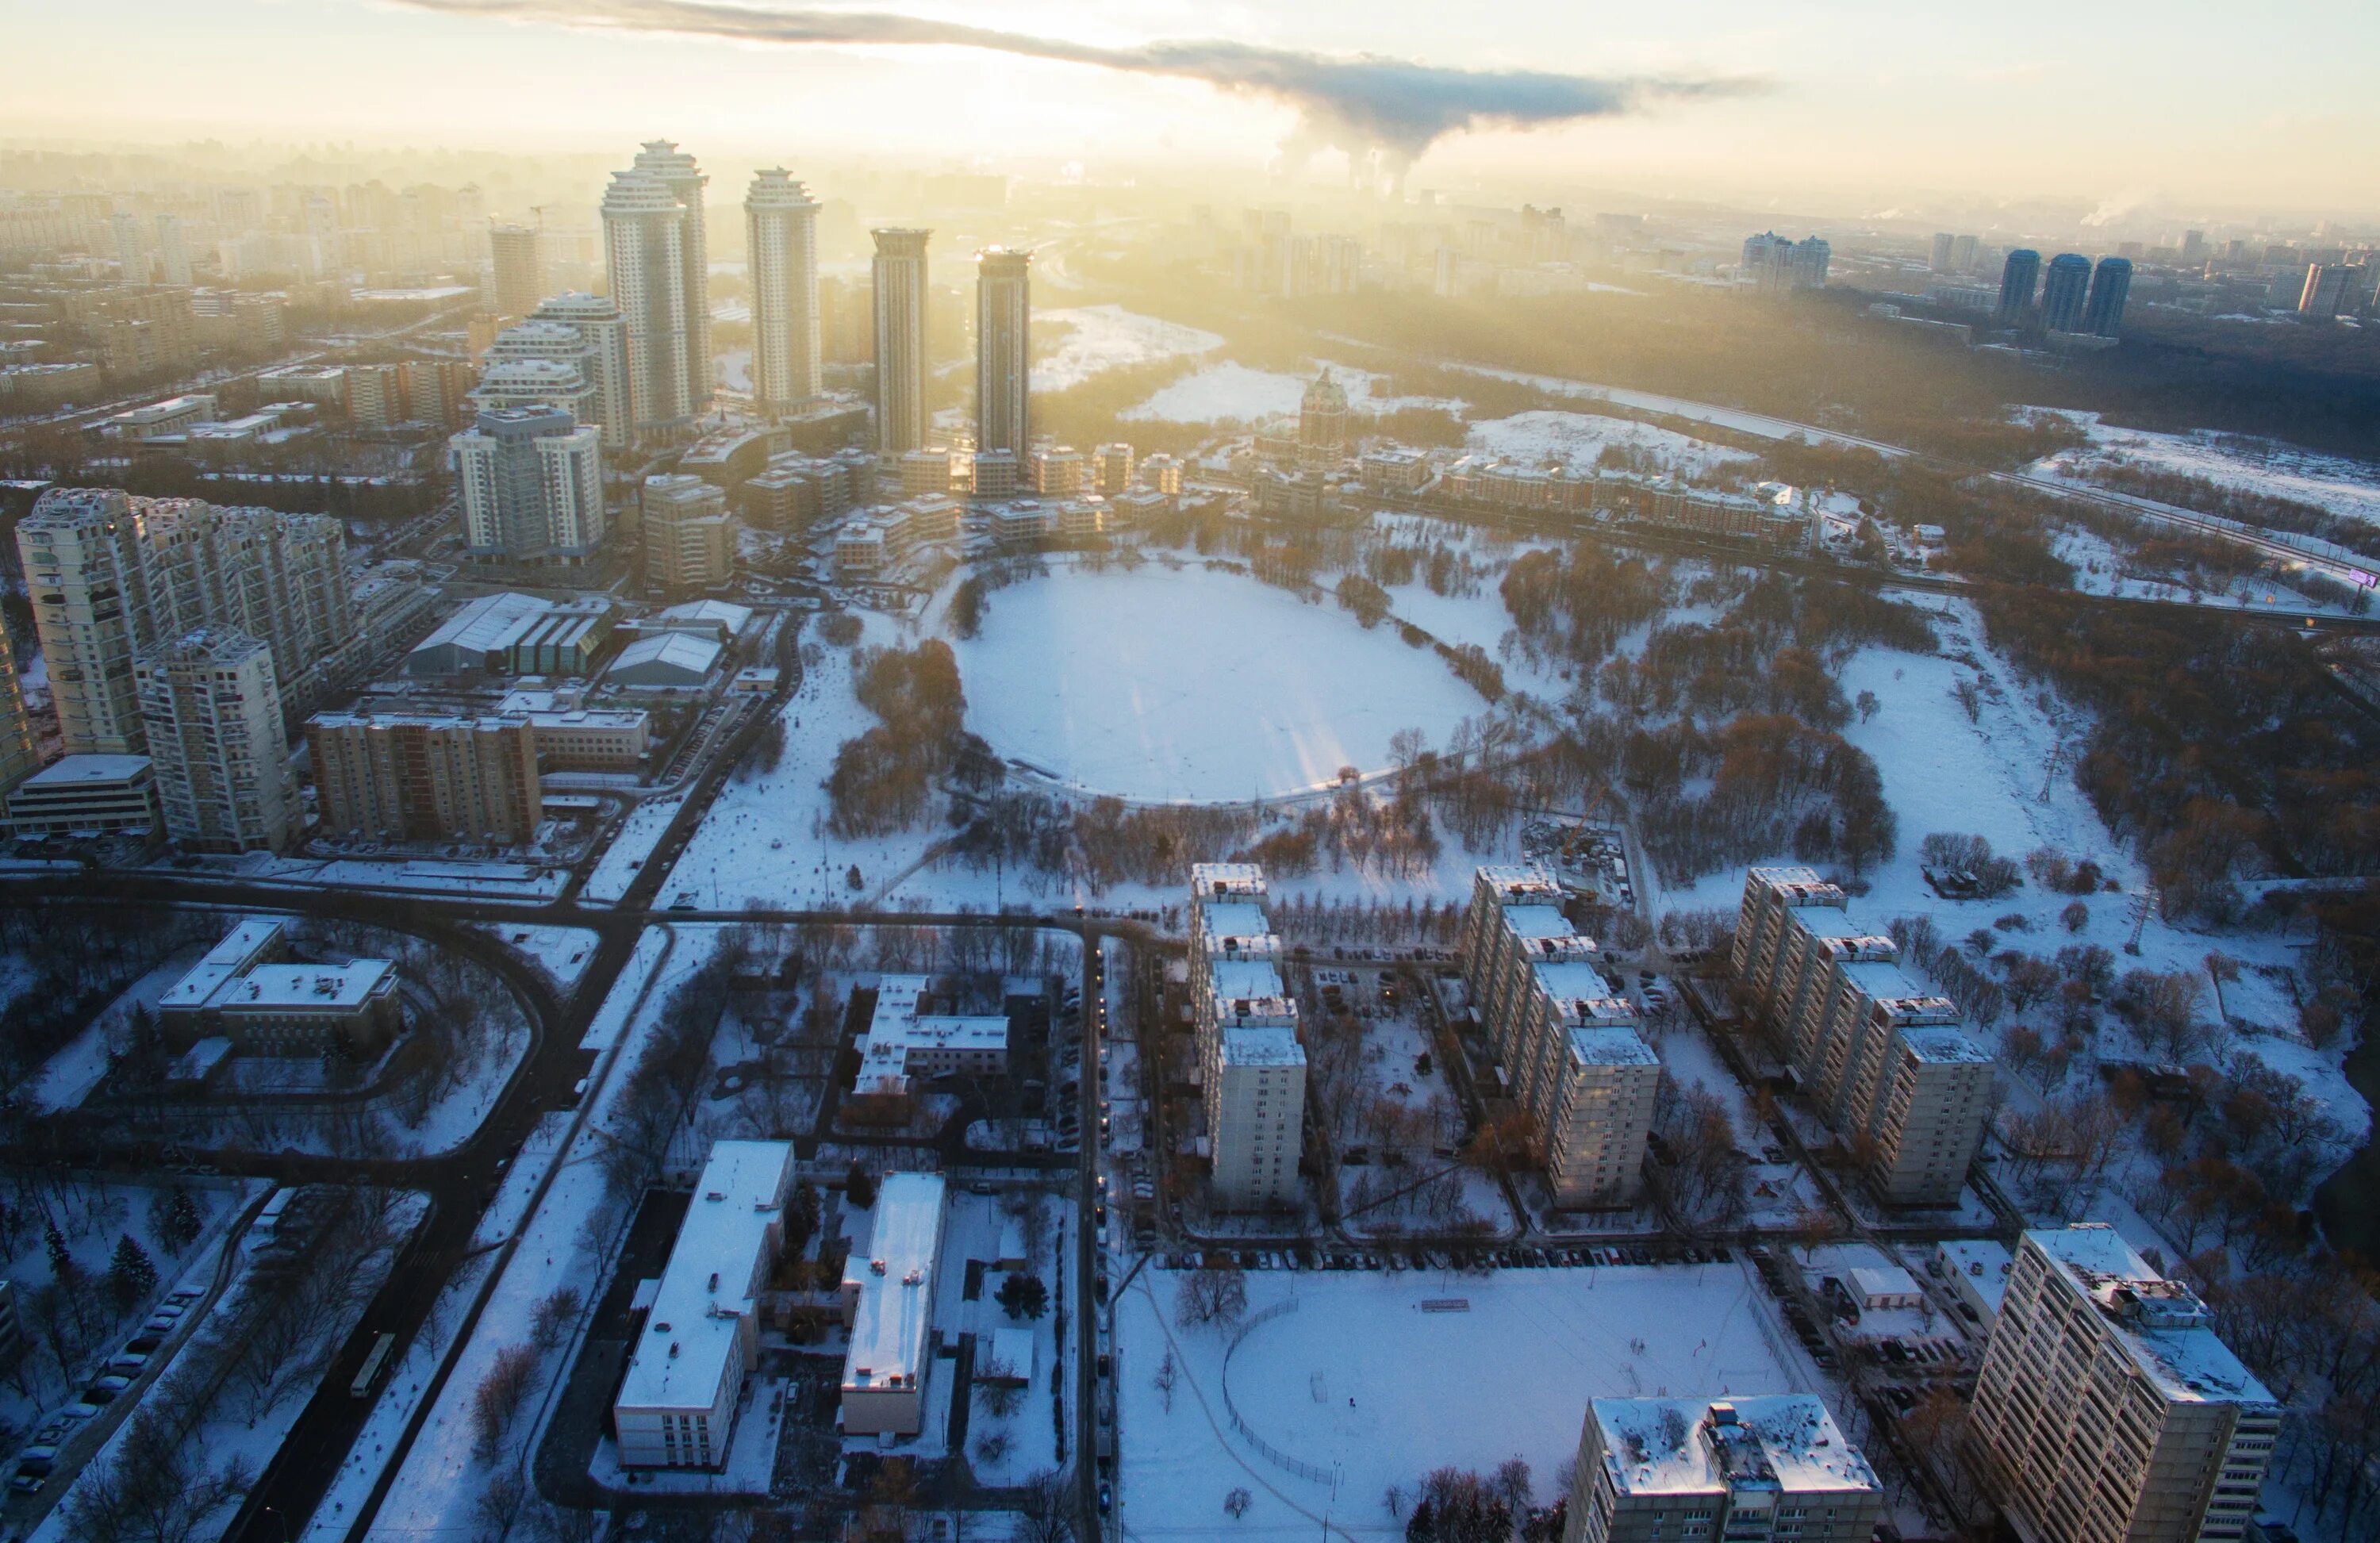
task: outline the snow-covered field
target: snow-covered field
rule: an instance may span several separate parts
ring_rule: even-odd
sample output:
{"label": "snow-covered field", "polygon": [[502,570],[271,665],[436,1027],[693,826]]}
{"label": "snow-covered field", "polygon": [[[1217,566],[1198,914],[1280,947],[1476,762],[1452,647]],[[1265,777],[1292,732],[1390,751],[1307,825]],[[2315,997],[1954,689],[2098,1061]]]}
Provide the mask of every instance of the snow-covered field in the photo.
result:
{"label": "snow-covered field", "polygon": [[1449,367],[1474,374],[1529,385],[1561,395],[1602,401],[1720,427],[1763,438],[1777,440],[1803,439],[1815,443],[1859,445],[1869,442],[1746,410],[1567,378],[1450,362]]}
{"label": "snow-covered field", "polygon": [[1146,799],[1237,800],[1329,783],[1348,764],[1368,772],[1387,765],[1389,738],[1400,729],[1417,726],[1437,743],[1457,720],[1487,705],[1431,652],[1406,647],[1388,626],[1366,630],[1335,605],[1314,606],[1249,577],[1192,566],[1178,572],[1149,568],[1095,574],[1068,569],[990,595],[979,638],[955,642],[973,728],[997,748],[1081,787]]}
{"label": "snow-covered field", "polygon": [[2204,430],[2180,434],[2120,428],[2102,422],[2095,412],[2061,412],[2090,434],[2089,445],[2046,457],[2026,468],[2031,475],[2064,480],[2085,480],[2095,468],[2128,464],[2156,471],[2189,476],[2252,492],[2315,504],[2341,516],[2380,525],[2380,466],[2306,450],[2278,441]]}
{"label": "snow-covered field", "polygon": [[1031,387],[1037,391],[1057,391],[1076,385],[1107,370],[1211,351],[1224,343],[1220,335],[1128,310],[1116,304],[1043,310],[1034,317],[1038,325],[1058,324],[1067,329],[1058,347],[1031,366]]}
{"label": "snow-covered field", "polygon": [[[1587,1400],[1597,1396],[1708,1396],[1823,1388],[1816,1372],[1781,1335],[1745,1266],[1513,1270],[1480,1279],[1433,1271],[1382,1274],[1259,1271],[1247,1275],[1250,1317],[1290,1299],[1296,1308],[1255,1327],[1229,1365],[1229,1407],[1225,1402],[1224,1334],[1175,1325],[1173,1275],[1148,1270],[1117,1301],[1120,1511],[1130,1536],[1206,1537],[1228,1532],[1280,1533],[1321,1523],[1357,1537],[1402,1538],[1404,1526],[1386,1507],[1385,1494],[1447,1463],[1485,1472],[1517,1454],[1532,1466],[1537,1504],[1552,1501],[1555,1471],[1575,1452]],[[1303,1478],[1270,1462],[1231,1427],[1232,1408],[1265,1443],[1337,1480]],[[1180,1371],[1170,1406],[1153,1379],[1170,1346]],[[1223,1515],[1225,1495],[1245,1487],[1254,1505],[1236,1524]],[[1424,1301],[1464,1306],[1424,1311]]]}
{"label": "snow-covered field", "polygon": [[[1294,413],[1314,376],[1267,371],[1230,361],[1211,364],[1160,389],[1143,403],[1120,414],[1120,418],[1191,423],[1257,422]],[[1327,364],[1334,378],[1345,388],[1351,411],[1378,413],[1415,407],[1439,407],[1457,412],[1466,405],[1456,399],[1377,395],[1386,378],[1342,365]]]}
{"label": "snow-covered field", "polygon": [[629,812],[587,882],[582,897],[589,901],[608,903],[621,899],[685,801],[682,795],[670,795],[643,802]]}
{"label": "snow-covered field", "polygon": [[1468,443],[1474,450],[1533,464],[1555,458],[1580,469],[1592,469],[1604,448],[1614,445],[1653,456],[1663,469],[1686,474],[1704,472],[1729,462],[1748,462],[1756,458],[1749,453],[1714,444],[1681,433],[1629,419],[1557,410],[1536,410],[1471,425]]}

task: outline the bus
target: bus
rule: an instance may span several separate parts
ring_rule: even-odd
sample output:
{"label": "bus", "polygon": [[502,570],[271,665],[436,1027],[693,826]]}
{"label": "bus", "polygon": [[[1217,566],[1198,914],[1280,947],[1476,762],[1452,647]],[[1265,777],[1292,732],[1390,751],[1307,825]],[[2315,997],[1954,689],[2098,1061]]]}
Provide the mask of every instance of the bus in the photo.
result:
{"label": "bus", "polygon": [[385,1368],[395,1344],[395,1335],[391,1332],[381,1332],[376,1338],[351,1386],[351,1396],[359,1400],[369,1396],[373,1384]]}

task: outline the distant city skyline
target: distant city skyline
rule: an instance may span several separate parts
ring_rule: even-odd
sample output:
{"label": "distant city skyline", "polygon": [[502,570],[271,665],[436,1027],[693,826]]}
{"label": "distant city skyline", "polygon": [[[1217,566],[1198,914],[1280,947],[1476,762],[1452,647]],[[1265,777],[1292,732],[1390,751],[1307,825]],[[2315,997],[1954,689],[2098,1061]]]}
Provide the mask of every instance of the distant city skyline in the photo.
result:
{"label": "distant city skyline", "polygon": [[[1624,113],[1529,132],[1457,132],[1439,140],[1412,173],[1420,186],[1523,176],[1704,197],[1859,201],[1930,194],[2086,200],[2111,212],[2143,204],[2316,212],[2352,220],[2380,210],[2361,162],[2380,121],[2360,74],[2380,47],[2380,16],[2330,0],[2298,7],[2289,25],[2240,30],[2216,13],[2123,0],[2061,17],[2058,30],[2002,29],[1986,14],[1936,17],[1842,1],[1791,15],[1721,0],[1613,15],[1530,2],[1502,8],[1494,30],[1437,8],[1324,0],[1289,11],[1158,3],[1103,8],[1074,0],[1016,0],[921,17],[1115,50],[1164,40],[1217,39],[1341,58],[1369,53],[1467,71],[1530,70],[1615,80],[1745,80],[1763,89],[1721,98],[1651,99]],[[1297,112],[1278,103],[1186,80],[957,47],[783,47],[625,31],[601,32],[345,0],[299,6],[233,0],[195,12],[149,0],[100,0],[85,6],[26,8],[10,20],[24,55],[93,64],[30,75],[0,107],[0,135],[65,140],[288,138],[553,152],[618,143],[623,105],[635,103],[636,129],[703,145],[707,161],[856,152],[889,159],[954,152],[1119,168],[1166,160],[1191,166],[1298,160]]]}

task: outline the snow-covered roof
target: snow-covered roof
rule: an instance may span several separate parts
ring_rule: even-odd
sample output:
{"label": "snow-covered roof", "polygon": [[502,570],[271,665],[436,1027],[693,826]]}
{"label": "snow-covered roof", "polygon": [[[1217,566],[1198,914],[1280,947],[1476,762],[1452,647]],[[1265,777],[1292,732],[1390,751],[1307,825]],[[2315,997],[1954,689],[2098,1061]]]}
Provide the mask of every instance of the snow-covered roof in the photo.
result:
{"label": "snow-covered roof", "polygon": [[1280,1024],[1234,1025],[1221,1035],[1220,1054],[1224,1064],[1238,1066],[1270,1067],[1304,1066],[1307,1059],[1293,1027]]}
{"label": "snow-covered roof", "polygon": [[205,1004],[211,1009],[230,1011],[291,1009],[351,1011],[362,1007],[377,994],[394,989],[395,966],[389,960],[358,959],[341,966],[326,964],[261,965],[219,986]]}
{"label": "snow-covered roof", "polygon": [[856,1294],[842,1386],[846,1390],[918,1386],[929,1341],[933,1282],[943,1226],[945,1180],[939,1174],[905,1172],[890,1175],[881,1182],[871,1215],[870,1234],[866,1248],[855,1248],[845,1261],[844,1291]]}
{"label": "snow-covered roof", "polygon": [[1260,900],[1267,893],[1265,878],[1260,865],[1246,863],[1204,863],[1193,865],[1191,874],[1193,895],[1203,901],[1223,896]]}
{"label": "snow-covered roof", "polygon": [[1938,1246],[1945,1270],[1953,1277],[1966,1280],[1968,1288],[1984,1300],[1992,1309],[1997,1310],[2004,1294],[2012,1259],[2008,1248],[1994,1240],[1947,1240]]}
{"label": "snow-covered roof", "polygon": [[475,598],[457,610],[409,651],[416,659],[447,648],[481,660],[488,655],[510,648],[522,634],[553,609],[553,602],[534,596],[514,592],[504,592]]}
{"label": "snow-covered roof", "polygon": [[1520,904],[1504,906],[1500,913],[1504,928],[1521,940],[1567,938],[1574,935],[1575,930],[1557,905],[1548,904]]}
{"label": "snow-covered roof", "polygon": [[1560,1008],[1560,1004],[1570,1002],[1614,998],[1619,994],[1596,966],[1579,958],[1533,965],[1532,973],[1542,990]]}
{"label": "snow-covered roof", "polygon": [[623,1408],[709,1411],[728,1375],[731,1357],[740,1357],[737,1320],[756,1310],[756,1297],[793,1167],[794,1150],[789,1143],[730,1140],[715,1142],[670,1255],[616,1401]]}
{"label": "snow-covered roof", "polygon": [[861,1043],[861,1087],[905,1077],[910,1055],[916,1052],[941,1050],[981,1053],[1005,1053],[1008,1043],[1009,1021],[1005,1015],[919,1014],[917,1007],[929,982],[926,977],[915,975],[884,976],[880,980],[868,1030]]}
{"label": "snow-covered roof", "polygon": [[1658,1065],[1658,1057],[1632,1027],[1619,1024],[1594,1025],[1572,1024],[1566,1032],[1573,1063],[1580,1066],[1609,1067]]}
{"label": "snow-covered roof", "polygon": [[1563,897],[1562,889],[1542,864],[1480,866],[1475,871],[1475,886],[1486,886],[1501,905],[1533,903],[1559,905]]}
{"label": "snow-covered roof", "polygon": [[702,599],[672,605],[659,613],[659,619],[665,624],[677,624],[722,627],[730,635],[739,633],[754,614],[749,607],[714,599]]}
{"label": "snow-covered roof", "polygon": [[706,679],[723,650],[718,642],[682,633],[674,632],[641,638],[622,649],[608,672],[610,678],[622,684],[663,684],[668,676],[676,675],[692,684]]}
{"label": "snow-covered roof", "polygon": [[261,917],[243,919],[194,965],[191,969],[159,998],[160,1008],[195,1010],[201,1008],[221,986],[238,976],[281,939],[283,929],[280,922]]}
{"label": "snow-covered roof", "polygon": [[1813,868],[1798,867],[1753,868],[1747,871],[1747,887],[1765,890],[1787,905],[1839,909],[1848,902],[1845,893],[1839,887],[1825,881]]}
{"label": "snow-covered roof", "polygon": [[148,756],[87,753],[67,756],[30,776],[18,787],[51,789],[78,787],[87,784],[123,782],[138,776],[152,765]]}
{"label": "snow-covered roof", "polygon": [[1252,902],[1217,899],[1199,902],[1201,934],[1208,939],[1232,939],[1242,941],[1267,936],[1270,933],[1269,924],[1260,905]]}
{"label": "snow-covered roof", "polygon": [[1287,993],[1277,967],[1266,958],[1233,957],[1218,959],[1211,964],[1209,977],[1215,995],[1225,1000],[1279,998]]}
{"label": "snow-covered roof", "polygon": [[1621,1495],[1718,1495],[1742,1488],[1767,1489],[1796,1496],[1881,1492],[1873,1468],[1840,1430],[1818,1396],[1780,1393],[1713,1401],[1659,1398],[1598,1398],[1590,1401],[1589,1415],[1598,1427],[1606,1472]]}
{"label": "snow-covered roof", "polygon": [[2160,1276],[2109,1224],[2088,1222],[2025,1233],[2022,1246],[2036,1248],[2069,1287],[2095,1305],[2113,1340],[2168,1400],[2178,1403],[2275,1403],[2275,1397],[2242,1364],[2214,1330],[2206,1306],[2185,1285]]}
{"label": "snow-covered roof", "polygon": [[1864,1303],[1890,1297],[1913,1297],[1921,1294],[1918,1283],[1907,1269],[1895,1265],[1854,1268],[1850,1273],[1854,1294]]}
{"label": "snow-covered roof", "polygon": [[1994,1057],[1959,1027],[1947,1026],[1930,1025],[1904,1029],[1901,1039],[1916,1061],[1934,1064],[1988,1064]]}

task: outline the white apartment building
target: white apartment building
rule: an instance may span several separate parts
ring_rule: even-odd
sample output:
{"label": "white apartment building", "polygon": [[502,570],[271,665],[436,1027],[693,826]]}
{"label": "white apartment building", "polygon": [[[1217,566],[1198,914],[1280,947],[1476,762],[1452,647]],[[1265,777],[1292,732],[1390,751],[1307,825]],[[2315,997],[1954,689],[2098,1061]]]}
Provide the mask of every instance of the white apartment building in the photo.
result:
{"label": "white apartment building", "polygon": [[475,558],[583,565],[600,545],[605,530],[601,437],[595,426],[579,424],[565,410],[526,407],[482,411],[473,427],[449,439],[460,497],[467,550]]}
{"label": "white apartment building", "polygon": [[1548,1180],[1560,1209],[1631,1205],[1641,1191],[1643,1162],[1661,1077],[1658,1059],[1638,1032],[1634,1006],[1600,973],[1596,943],[1576,934],[1561,912],[1562,890],[1545,868],[1531,866],[1479,868],[1458,952],[1475,1009],[1511,1097],[1533,1119],[1545,1144]]}
{"label": "white apartment building", "polygon": [[1589,1401],[1569,1498],[1566,1543],[1867,1543],[1884,1510],[1884,1490],[1871,1465],[1837,1426],[1820,1398],[1808,1394],[1776,1394],[1710,1401],[1662,1398],[1597,1398]]}
{"label": "white apartment building", "polygon": [[757,407],[764,417],[775,416],[819,396],[821,389],[816,237],[817,204],[802,183],[781,167],[756,172],[745,202],[754,344],[752,377]]}
{"label": "white apartment building", "polygon": [[783,1243],[783,1205],[793,1180],[795,1151],[788,1143],[726,1139],[713,1144],[613,1403],[613,1419],[621,1464],[630,1467],[722,1468],[726,1464],[743,1384],[759,1359],[759,1301]]}
{"label": "white apartment building", "polygon": [[1794,1072],[1813,1107],[1841,1136],[1879,1197],[1892,1205],[1955,1204],[1988,1121],[1994,1074],[1992,1058],[1966,1033],[1956,1004],[1912,980],[1898,964],[1899,949],[1888,937],[1864,930],[1850,919],[1844,893],[1805,868],[1756,868],[1749,870],[1731,951],[1742,996]]}
{"label": "white apartment building", "polygon": [[944,1223],[946,1183],[939,1173],[900,1172],[883,1178],[870,1214],[868,1238],[847,1256],[841,1290],[848,1345],[841,1387],[842,1427],[844,1436],[915,1436],[921,1430],[928,1384],[934,1359],[932,1308]]}
{"label": "white apartment building", "polygon": [[2282,1418],[2277,1401],[2216,1336],[2207,1307],[2185,1286],[2161,1276],[2104,1222],[2024,1233],[2011,1265],[1979,1378],[1968,1431],[1973,1452],[2007,1518],[2027,1543],[2237,1543],[2248,1537]]}
{"label": "white apartment building", "polygon": [[135,670],[145,739],[154,768],[166,830],[173,838],[196,849],[214,851],[283,850],[299,835],[298,811],[287,768],[281,709],[270,651],[262,641],[226,628],[200,628],[143,654]]}
{"label": "white apartment building", "polygon": [[1298,1201],[1306,1057],[1298,1035],[1298,1012],[1280,972],[1283,951],[1265,915],[1266,881],[1257,865],[1216,863],[1193,865],[1189,963],[1214,1200],[1225,1209],[1258,1209],[1294,1206]]}
{"label": "white apartment building", "polygon": [[[536,355],[575,362],[594,395],[594,407],[582,419],[599,424],[607,448],[621,449],[632,443],[634,429],[629,385],[629,360],[626,323],[613,298],[573,290],[542,299],[531,314],[532,322],[567,326],[577,335],[581,352]],[[507,334],[500,334],[490,358],[500,357]]]}

